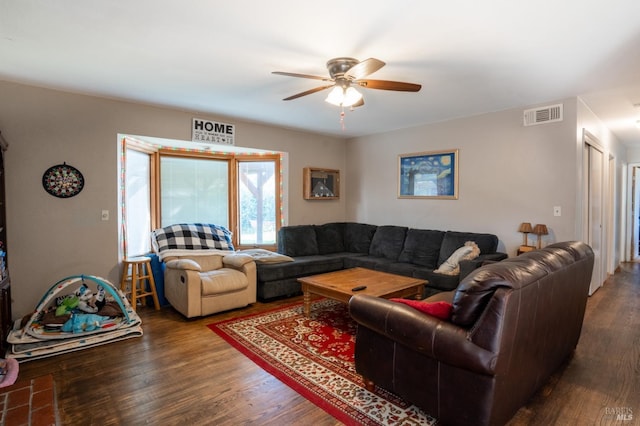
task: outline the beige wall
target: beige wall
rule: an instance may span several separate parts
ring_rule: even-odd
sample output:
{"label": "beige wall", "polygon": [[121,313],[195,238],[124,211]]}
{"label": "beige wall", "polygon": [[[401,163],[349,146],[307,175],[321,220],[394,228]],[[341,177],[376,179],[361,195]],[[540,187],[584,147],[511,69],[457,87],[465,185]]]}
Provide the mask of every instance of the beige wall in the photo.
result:
{"label": "beige wall", "polygon": [[[522,221],[547,224],[551,233],[544,242],[574,238],[576,167],[572,119],[575,115],[575,104],[565,101],[563,122],[527,127],[522,126],[522,109],[508,110],[361,138],[349,141],[348,150],[349,166],[347,178],[349,194],[361,194],[357,200],[349,198],[347,208],[348,218],[376,224],[393,223],[422,228],[495,233],[501,240],[501,249],[513,255],[522,241],[522,235],[516,231]],[[459,200],[397,199],[397,154],[459,148]],[[559,219],[553,216],[553,206],[561,205],[563,214]],[[375,193],[376,197],[361,196]]]}
{"label": "beige wall", "polygon": [[[306,201],[302,199],[302,169],[308,165],[345,170],[345,141],[339,139],[240,121],[232,118],[159,108],[43,89],[0,81],[0,130],[10,145],[6,155],[8,238],[7,242],[12,288],[14,317],[19,317],[33,310],[45,291],[58,280],[71,275],[88,274],[102,276],[115,284],[119,283],[118,234],[117,216],[118,212],[117,134],[129,134],[186,140],[191,140],[191,121],[193,117],[217,120],[236,125],[236,145],[288,153],[288,220],[290,224],[317,223],[344,219],[348,192],[341,186],[341,199],[337,201]],[[41,187],[41,176],[48,167],[63,162],[75,166],[83,173],[87,184],[78,196],[68,199],[57,199],[47,194]],[[111,221],[101,222],[101,212],[104,208],[110,211]]]}
{"label": "beige wall", "polygon": [[[581,152],[576,136],[578,124],[602,133],[580,104],[580,120],[578,120],[578,100],[564,100],[564,121],[527,127],[522,124],[523,108],[508,110],[418,127],[353,139],[348,142],[347,155],[348,160],[347,189],[350,195],[347,201],[347,219],[377,224],[395,224],[424,228],[495,233],[500,239],[500,248],[513,256],[522,241],[522,234],[516,232],[521,221],[547,224],[550,234],[542,239],[545,244],[582,237],[580,224]],[[459,200],[397,199],[398,154],[444,149],[459,149]],[[553,206],[562,206],[562,216],[554,217]],[[529,236],[529,244],[535,243],[536,237]],[[607,143],[616,144],[608,134]],[[619,159],[624,162],[623,152]]]}
{"label": "beige wall", "polygon": [[640,163],[640,147],[636,147],[638,148],[627,149],[628,161],[630,164],[633,163]]}

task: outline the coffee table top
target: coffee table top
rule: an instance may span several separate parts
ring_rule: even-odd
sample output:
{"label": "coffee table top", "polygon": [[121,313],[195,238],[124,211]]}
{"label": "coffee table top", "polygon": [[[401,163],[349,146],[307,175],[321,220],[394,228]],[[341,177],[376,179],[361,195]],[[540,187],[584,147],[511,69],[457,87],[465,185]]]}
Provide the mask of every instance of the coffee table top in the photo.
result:
{"label": "coffee table top", "polygon": [[[358,267],[348,269],[305,277],[299,278],[298,281],[302,283],[310,286],[314,289],[325,289],[335,293],[340,293],[344,295],[365,294],[378,297],[383,297],[398,291],[414,287],[425,284],[426,280],[399,275]],[[352,291],[353,288],[358,286],[366,286],[366,289],[359,291]],[[311,291],[317,294],[317,291]]]}

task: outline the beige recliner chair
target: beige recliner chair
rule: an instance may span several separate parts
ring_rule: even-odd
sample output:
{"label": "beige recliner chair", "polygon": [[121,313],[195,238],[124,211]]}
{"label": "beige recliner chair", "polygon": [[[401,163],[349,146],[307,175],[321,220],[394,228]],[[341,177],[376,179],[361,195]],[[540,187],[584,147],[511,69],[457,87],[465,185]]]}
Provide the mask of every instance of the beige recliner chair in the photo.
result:
{"label": "beige recliner chair", "polygon": [[165,296],[174,308],[188,318],[208,315],[227,310],[243,307],[256,302],[256,264],[251,256],[233,253],[228,254],[214,253],[216,254],[169,256],[163,259],[166,264],[164,278]]}
{"label": "beige recliner chair", "polygon": [[165,296],[172,306],[188,318],[208,315],[227,310],[246,306],[256,301],[256,264],[250,255],[235,253],[230,231],[224,227],[213,224],[193,223],[180,223],[153,230],[151,234],[152,245],[154,250],[165,264],[164,281]]}

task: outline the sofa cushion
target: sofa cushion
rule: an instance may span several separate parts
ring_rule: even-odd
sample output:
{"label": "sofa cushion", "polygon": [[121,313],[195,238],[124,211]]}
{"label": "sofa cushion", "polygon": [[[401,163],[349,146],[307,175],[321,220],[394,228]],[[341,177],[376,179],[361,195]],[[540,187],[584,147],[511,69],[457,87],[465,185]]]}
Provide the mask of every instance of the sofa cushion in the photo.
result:
{"label": "sofa cushion", "polygon": [[381,257],[392,260],[397,260],[402,250],[408,228],[399,226],[390,226],[378,226],[372,239],[369,251],[369,254],[373,256]]}
{"label": "sofa cushion", "polygon": [[464,246],[459,248],[443,263],[434,272],[450,275],[460,275],[460,262],[463,260],[471,260],[477,258],[480,252],[479,248],[476,243],[472,241],[467,241]]}
{"label": "sofa cushion", "polygon": [[388,259],[382,257],[366,255],[362,256],[344,257],[344,269],[359,267],[385,272],[389,272],[389,266],[396,263],[394,260]]}
{"label": "sofa cushion", "polygon": [[392,274],[402,275],[410,277],[414,277],[413,276],[415,270],[423,267],[411,263],[401,262],[391,262],[385,265],[385,272],[394,273]]}
{"label": "sofa cushion", "polygon": [[353,223],[349,222],[344,224],[344,248],[346,252],[363,253],[369,253],[371,242],[374,234],[378,226],[359,223]]}
{"label": "sofa cushion", "polygon": [[257,290],[257,297],[261,302],[265,302],[284,297],[290,297],[301,293],[301,285],[296,278],[290,278],[288,279],[270,281],[261,285],[258,285]]}
{"label": "sofa cushion", "polygon": [[234,269],[224,268],[200,273],[202,287],[201,289],[203,297],[216,295],[239,291],[246,288],[248,285],[248,281],[247,276],[243,273]]}
{"label": "sofa cushion", "polygon": [[464,245],[468,241],[474,241],[480,249],[480,254],[492,254],[496,252],[498,243],[498,239],[494,234],[489,234],[465,232],[447,231],[444,236],[440,250],[437,266],[439,266],[449,258],[456,250]]}
{"label": "sofa cushion", "polygon": [[439,290],[440,291],[449,291],[453,290],[457,288],[460,282],[459,275],[450,275],[438,273],[434,271],[425,271],[415,270],[413,275],[417,278],[427,279],[429,283],[427,287]]}
{"label": "sofa cushion", "polygon": [[459,270],[459,261],[472,252],[472,246],[464,245],[452,253],[450,257],[441,264],[435,271],[439,273],[454,275],[452,272],[457,269]]}
{"label": "sofa cushion", "polygon": [[279,240],[278,251],[282,254],[294,257],[299,256],[318,255],[318,249],[315,230],[313,225],[300,225],[298,226],[289,226],[281,228],[279,234]]}
{"label": "sofa cushion", "polygon": [[267,282],[312,275],[343,269],[343,259],[338,256],[315,255],[296,258],[294,262],[289,262],[277,264],[257,264],[257,279],[261,282]]}
{"label": "sofa cushion", "polygon": [[424,313],[441,319],[447,320],[451,317],[452,304],[444,301],[428,302],[420,300],[416,300],[396,298],[392,298],[391,301],[404,304]]}
{"label": "sofa cushion", "polygon": [[408,229],[402,251],[398,257],[398,261],[403,262],[412,263],[417,265],[424,266],[434,269],[436,266],[441,246],[445,231],[414,229]]}
{"label": "sofa cushion", "polygon": [[329,223],[315,226],[316,237],[318,249],[318,254],[325,254],[341,252],[345,252],[344,243],[344,229],[345,223]]}

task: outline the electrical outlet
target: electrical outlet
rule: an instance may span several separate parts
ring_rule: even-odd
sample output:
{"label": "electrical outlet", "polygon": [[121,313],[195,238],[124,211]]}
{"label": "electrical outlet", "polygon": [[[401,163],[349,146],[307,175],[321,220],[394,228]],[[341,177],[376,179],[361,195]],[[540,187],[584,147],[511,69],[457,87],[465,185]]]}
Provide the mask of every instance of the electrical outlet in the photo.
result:
{"label": "electrical outlet", "polygon": [[101,220],[104,221],[108,221],[109,219],[109,210],[102,210],[101,216]]}
{"label": "electrical outlet", "polygon": [[554,216],[558,217],[561,216],[561,207],[559,206],[554,206],[553,211]]}

